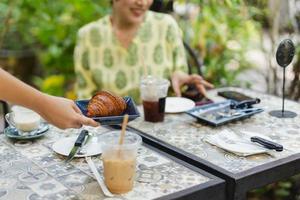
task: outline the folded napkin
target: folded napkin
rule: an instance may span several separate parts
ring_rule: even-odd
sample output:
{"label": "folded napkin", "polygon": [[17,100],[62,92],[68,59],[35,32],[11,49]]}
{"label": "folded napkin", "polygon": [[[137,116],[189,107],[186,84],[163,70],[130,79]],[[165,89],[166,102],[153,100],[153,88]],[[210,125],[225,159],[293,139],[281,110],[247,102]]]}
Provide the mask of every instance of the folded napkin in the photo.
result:
{"label": "folded napkin", "polygon": [[204,141],[216,146],[227,151],[235,154],[241,156],[247,156],[264,153],[269,153],[268,150],[250,141],[250,137],[244,137],[240,134],[238,134],[230,130],[226,129],[225,129],[216,134],[207,136],[203,139]]}

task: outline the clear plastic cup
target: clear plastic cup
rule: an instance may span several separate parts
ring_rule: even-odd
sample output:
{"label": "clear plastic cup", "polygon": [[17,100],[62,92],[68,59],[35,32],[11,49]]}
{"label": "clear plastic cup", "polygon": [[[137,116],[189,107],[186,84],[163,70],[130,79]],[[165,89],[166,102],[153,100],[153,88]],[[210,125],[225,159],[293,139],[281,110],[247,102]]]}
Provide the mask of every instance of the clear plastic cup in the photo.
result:
{"label": "clear plastic cup", "polygon": [[100,136],[99,140],[101,141],[102,149],[102,155],[104,170],[104,181],[109,190],[113,193],[118,194],[122,194],[130,191],[133,187],[135,176],[136,169],[136,165],[137,149],[141,145],[142,141],[141,137],[134,133],[126,132],[124,139],[124,143],[121,145],[119,145],[120,131],[113,131],[104,134]]}
{"label": "clear plastic cup", "polygon": [[143,100],[144,117],[145,121],[154,122],[160,122],[164,121],[165,105],[168,89],[170,85],[170,84],[169,80],[155,77],[151,76],[146,76],[141,79],[140,90],[141,96],[142,102]]}

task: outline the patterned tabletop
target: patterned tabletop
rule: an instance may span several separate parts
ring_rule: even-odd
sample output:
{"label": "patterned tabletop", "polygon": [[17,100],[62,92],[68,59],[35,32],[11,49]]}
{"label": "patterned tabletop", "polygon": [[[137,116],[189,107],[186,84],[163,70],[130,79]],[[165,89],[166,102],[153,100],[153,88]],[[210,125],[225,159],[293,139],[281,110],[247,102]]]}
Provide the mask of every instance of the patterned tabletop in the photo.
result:
{"label": "patterned tabletop", "polygon": [[[65,158],[53,152],[51,147],[54,142],[64,137],[70,137],[78,134],[78,130],[73,129],[61,130],[51,126],[49,131],[43,138],[32,141],[13,141],[7,138],[2,133],[0,136],[0,199],[26,199],[31,200],[64,199],[109,199],[117,200],[134,199],[138,200],[143,199],[153,199],[177,192],[209,182],[211,179],[180,164],[144,146],[139,149],[138,154],[137,174],[134,189],[129,193],[111,198],[106,198],[101,191],[88,166],[84,159],[75,159],[69,164],[64,163]],[[108,131],[108,129],[102,128],[87,128],[96,136]],[[102,175],[102,162],[100,157],[92,157]]]}
{"label": "patterned tabletop", "polygon": [[[252,97],[257,97],[261,99],[261,103],[256,106],[264,109],[265,111],[243,120],[227,124],[216,128],[198,123],[196,119],[186,114],[166,114],[164,123],[150,123],[144,121],[143,116],[136,120],[130,123],[130,126],[158,139],[207,161],[233,174],[242,173],[245,171],[266,163],[285,158],[300,152],[300,104],[286,99],[285,108],[298,113],[298,117],[286,119],[271,117],[268,113],[270,110],[281,110],[281,98],[244,89],[236,88],[222,88],[224,89],[212,90],[208,93],[209,97],[216,102],[225,100],[217,95],[217,91],[226,90],[230,89],[241,92]],[[246,157],[238,156],[211,145],[202,140],[206,135],[216,134],[225,129],[236,131],[246,130],[258,133],[258,135],[264,135],[268,136],[275,141],[283,145],[285,149],[281,152],[276,152],[272,153],[273,156],[266,154],[255,155]]]}

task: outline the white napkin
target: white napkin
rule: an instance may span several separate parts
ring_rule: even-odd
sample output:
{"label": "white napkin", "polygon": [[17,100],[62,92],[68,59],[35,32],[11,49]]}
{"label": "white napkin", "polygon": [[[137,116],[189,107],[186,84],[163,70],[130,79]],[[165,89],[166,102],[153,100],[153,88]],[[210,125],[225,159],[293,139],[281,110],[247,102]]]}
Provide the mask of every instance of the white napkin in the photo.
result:
{"label": "white napkin", "polygon": [[264,153],[268,153],[268,150],[250,141],[250,138],[246,137],[243,137],[230,130],[226,129],[225,129],[216,134],[207,136],[203,140],[211,144],[230,152],[240,156],[247,156]]}

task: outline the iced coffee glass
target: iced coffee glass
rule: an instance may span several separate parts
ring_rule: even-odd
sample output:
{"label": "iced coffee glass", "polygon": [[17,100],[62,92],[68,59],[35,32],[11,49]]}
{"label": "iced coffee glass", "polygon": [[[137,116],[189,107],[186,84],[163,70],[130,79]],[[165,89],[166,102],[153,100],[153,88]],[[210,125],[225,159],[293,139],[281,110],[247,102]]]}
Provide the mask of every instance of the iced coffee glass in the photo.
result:
{"label": "iced coffee glass", "polygon": [[165,105],[168,89],[170,85],[170,84],[169,80],[155,77],[151,76],[146,76],[141,79],[140,90],[141,96],[142,102],[143,100],[144,117],[145,121],[154,122],[160,122],[164,121]]}
{"label": "iced coffee glass", "polygon": [[124,139],[124,143],[121,145],[119,145],[120,131],[113,131],[101,135],[99,139],[102,143],[102,155],[104,170],[104,181],[109,190],[113,193],[118,194],[122,194],[128,192],[133,188],[135,176],[136,169],[136,165],[137,149],[141,145],[142,141],[141,137],[138,135],[130,132],[126,132]]}

